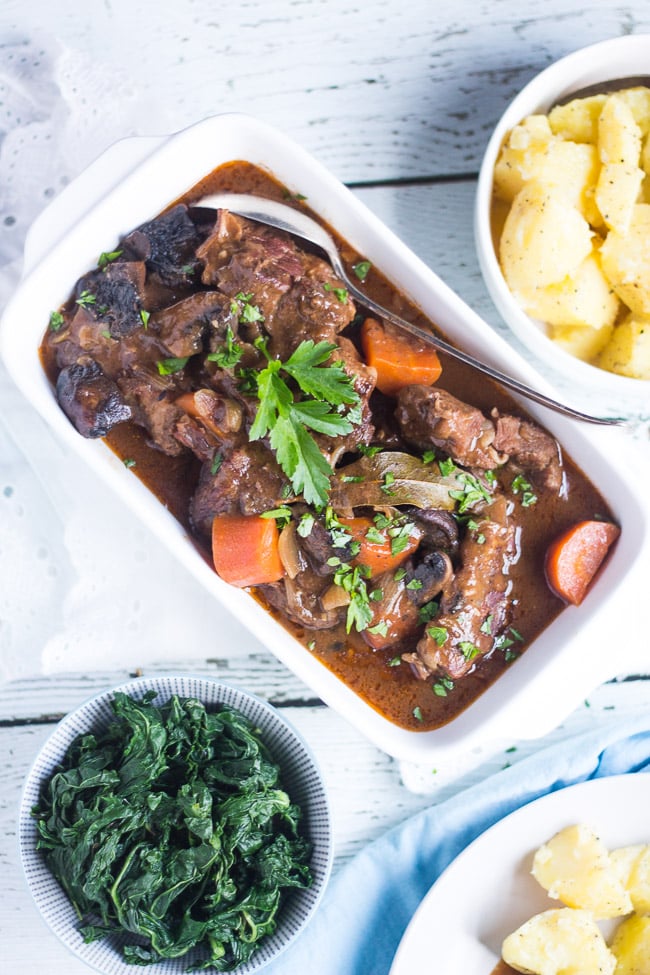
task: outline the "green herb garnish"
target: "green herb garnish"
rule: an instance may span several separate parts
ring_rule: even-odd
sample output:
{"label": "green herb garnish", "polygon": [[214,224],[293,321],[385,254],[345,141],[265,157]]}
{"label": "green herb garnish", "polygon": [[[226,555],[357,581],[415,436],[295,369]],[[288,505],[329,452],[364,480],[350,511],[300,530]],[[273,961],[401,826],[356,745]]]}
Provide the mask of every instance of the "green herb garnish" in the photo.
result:
{"label": "green herb garnish", "polygon": [[238,364],[243,354],[242,347],[236,342],[232,329],[229,324],[226,329],[225,340],[224,344],[214,352],[207,355],[207,360],[216,362],[219,367],[223,369],[231,369]]}
{"label": "green herb garnish", "polygon": [[190,357],[171,357],[158,361],[156,364],[160,375],[164,376],[176,373],[182,370],[186,365]]}
{"label": "green herb garnish", "polygon": [[88,290],[83,290],[80,294],[76,301],[77,304],[84,307],[90,305],[95,304],[97,300],[96,296]]}
{"label": "green herb garnish", "polygon": [[345,304],[348,299],[348,292],[346,288],[342,287],[337,287],[327,282],[325,282],[323,286],[326,291],[334,293],[335,296],[340,303]]}
{"label": "green herb garnish", "polygon": [[113,262],[123,254],[122,250],[116,250],[109,252],[102,252],[99,257],[97,263],[99,269],[105,270],[108,265]]}
{"label": "green herb garnish", "polygon": [[[348,417],[330,408],[356,404],[360,401],[352,380],[340,362],[325,365],[337,347],[330,343],[307,340],[300,343],[286,362],[269,358],[267,366],[257,374],[257,392],[259,407],[249,434],[251,442],[268,436],[280,467],[289,479],[296,494],[302,494],[307,503],[322,507],[327,501],[332,470],[309,430],[331,436],[337,436],[351,432],[352,424]],[[302,395],[298,400],[287,380],[293,380]],[[258,347],[266,353],[265,345],[258,343]]]}
{"label": "green herb garnish", "polygon": [[51,331],[58,332],[62,328],[65,323],[64,316],[58,311],[52,311],[50,315],[49,322],[49,328]]}
{"label": "green herb garnish", "polygon": [[359,262],[353,266],[353,270],[356,276],[359,281],[364,282],[372,266],[370,262],[366,260]]}

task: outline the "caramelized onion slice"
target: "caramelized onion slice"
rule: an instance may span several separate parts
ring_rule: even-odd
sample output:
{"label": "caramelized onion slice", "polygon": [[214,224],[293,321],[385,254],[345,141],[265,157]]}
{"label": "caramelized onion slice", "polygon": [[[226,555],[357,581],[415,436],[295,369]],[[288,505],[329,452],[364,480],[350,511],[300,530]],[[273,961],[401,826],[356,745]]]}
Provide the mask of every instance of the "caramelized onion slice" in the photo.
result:
{"label": "caramelized onion slice", "polygon": [[204,426],[220,438],[239,431],[242,423],[242,408],[235,400],[221,396],[213,390],[204,388],[179,396],[175,404],[202,422]]}
{"label": "caramelized onion slice", "polygon": [[370,506],[402,505],[407,504],[423,509],[440,508],[453,511],[456,503],[449,493],[458,491],[459,485],[455,475],[441,476],[436,464],[425,464],[418,458],[408,453],[396,451],[383,451],[371,457],[365,456],[351,464],[338,470],[331,481],[331,504],[336,509]]}
{"label": "caramelized onion slice", "polygon": [[296,527],[294,522],[289,522],[282,530],[279,537],[278,544],[279,555],[286,573],[290,579],[294,579],[301,570],[305,568],[306,564],[305,560],[300,551],[297,539]]}

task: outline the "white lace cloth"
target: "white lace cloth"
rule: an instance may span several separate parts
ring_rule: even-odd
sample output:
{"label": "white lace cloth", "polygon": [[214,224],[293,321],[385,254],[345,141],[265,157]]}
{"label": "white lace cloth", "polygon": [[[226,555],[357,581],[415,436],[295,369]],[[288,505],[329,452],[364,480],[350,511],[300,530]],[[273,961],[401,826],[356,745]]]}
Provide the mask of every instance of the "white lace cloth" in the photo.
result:
{"label": "white lace cloth", "polygon": [[[30,406],[25,402],[0,363],[0,681],[41,672],[145,666],[148,662],[208,657],[222,647],[260,649],[253,637],[187,576],[157,540],[72,456],[68,455]],[[104,8],[102,29],[78,40],[75,49],[65,49],[54,35],[35,30],[3,32],[0,12],[0,310],[19,280],[24,237],[34,218],[57,192],[114,140],[136,132],[170,131],[184,124],[166,117],[165,105],[178,104],[141,81],[151,69],[154,52],[148,47],[129,59],[129,40]],[[92,51],[101,42],[123,51],[132,73],[121,76],[119,101],[114,98],[115,77]],[[78,32],[87,30],[80,19]]]}

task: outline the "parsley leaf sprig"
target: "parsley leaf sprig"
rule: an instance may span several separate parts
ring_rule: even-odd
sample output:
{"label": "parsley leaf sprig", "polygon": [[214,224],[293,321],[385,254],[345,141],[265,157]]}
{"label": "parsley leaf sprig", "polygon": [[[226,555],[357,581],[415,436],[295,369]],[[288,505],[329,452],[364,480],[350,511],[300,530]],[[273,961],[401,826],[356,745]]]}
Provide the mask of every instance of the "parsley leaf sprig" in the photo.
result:
{"label": "parsley leaf sprig", "polygon": [[259,407],[248,437],[253,442],[267,436],[280,466],[291,482],[294,492],[302,495],[307,503],[321,508],[327,501],[332,470],[310,431],[333,437],[351,432],[353,424],[341,411],[345,406],[353,406],[359,403],[359,397],[350,378],[339,361],[327,364],[337,346],[324,341],[305,340],[300,343],[286,362],[269,357],[264,341],[255,343],[267,357],[267,366],[257,373],[256,380]]}

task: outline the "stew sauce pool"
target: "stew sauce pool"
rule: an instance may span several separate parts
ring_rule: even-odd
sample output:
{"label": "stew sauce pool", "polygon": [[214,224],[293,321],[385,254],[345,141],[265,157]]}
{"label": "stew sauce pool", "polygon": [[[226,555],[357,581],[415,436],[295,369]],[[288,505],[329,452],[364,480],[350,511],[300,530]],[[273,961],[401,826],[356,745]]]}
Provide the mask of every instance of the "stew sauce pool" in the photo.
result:
{"label": "stew sauce pool", "polygon": [[[484,607],[481,625],[462,645],[472,648],[458,672],[431,664],[437,653],[436,608],[445,615],[444,599],[439,596],[419,606],[419,626],[388,646],[382,646],[381,624],[371,644],[368,632],[349,625],[345,604],[330,610],[331,624],[312,626],[298,616],[299,608],[287,612],[284,582],[252,588],[251,593],[333,672],[378,711],[400,727],[425,731],[448,723],[500,676],[565,606],[545,581],[544,560],[548,542],[575,523],[585,519],[613,519],[599,492],[564,453],[555,472],[533,457],[532,467],[522,453],[520,462],[515,458],[478,471],[471,462],[459,469],[472,471],[486,497],[494,490],[506,500],[509,529],[506,590],[493,611]],[[187,243],[187,264],[170,271],[165,263],[166,245],[150,230],[147,240],[137,230],[105,258],[103,270],[81,279],[69,301],[53,318],[42,344],[42,360],[68,415],[85,435],[104,436],[109,445],[187,529],[206,559],[211,562],[209,530],[210,506],[204,511],[204,499],[224,508],[208,496],[218,448],[195,444],[198,436],[194,417],[183,423],[182,443],[176,450],[179,426],[167,428],[155,418],[152,391],[144,387],[137,369],[124,381],[124,357],[116,366],[108,385],[115,393],[106,394],[104,373],[110,376],[113,348],[127,344],[135,331],[100,304],[96,285],[109,262],[115,277],[129,264],[128,288],[133,292],[141,320],[140,339],[143,348],[157,342],[158,358],[177,371],[154,377],[160,385],[159,399],[167,401],[193,388],[187,360],[195,353],[187,345],[189,328],[164,333],[166,319],[161,311],[197,292],[212,295],[195,250]],[[461,425],[466,403],[482,412],[491,437],[499,418],[529,420],[507,393],[469,367],[441,356],[442,373],[434,388],[449,396],[447,426]],[[414,386],[416,396],[399,394],[400,425],[395,423],[395,398],[373,391],[363,401],[372,412],[374,430],[367,443],[421,457],[428,453],[420,441],[426,436],[427,391]],[[412,589],[402,597],[415,598],[416,586],[428,585],[436,556],[456,572],[469,555],[464,541],[470,532],[481,542],[478,524],[484,505],[445,514],[441,523],[449,538],[431,545],[424,568],[415,557],[404,563]],[[250,193],[290,202],[285,189],[264,172],[245,162],[221,166],[178,202],[189,208],[205,195],[218,192]],[[372,267],[362,285],[374,299],[427,329],[434,326]],[[113,419],[88,431],[82,428],[88,417],[78,419],[74,412],[97,392],[97,360],[101,396],[112,401]],[[342,332],[351,345],[346,356],[362,359],[360,331],[364,320],[363,309],[355,308]],[[261,299],[242,292],[249,284],[239,264],[241,289],[231,268],[229,300],[259,311]],[[422,511],[410,505],[394,509],[387,489],[386,508],[403,523],[406,511],[419,532],[430,532]],[[326,576],[330,596],[336,567],[324,557],[314,571],[313,550],[310,580]],[[362,434],[333,464],[336,470],[361,459]],[[319,267],[312,274],[325,276],[317,298],[331,302],[322,315],[338,314],[326,272]],[[201,241],[212,240],[211,220],[207,211],[192,211]],[[237,390],[230,368],[231,399],[245,428],[247,399]],[[229,337],[244,348],[261,350],[263,342],[245,344],[260,321]],[[312,517],[300,498],[284,492],[278,503]],[[344,262],[350,271],[364,259],[339,239]],[[219,447],[219,463],[235,447],[246,451],[239,434]],[[451,447],[435,449],[436,462],[425,456],[428,465],[449,461]],[[224,397],[224,380],[212,364],[209,378]],[[419,648],[426,628],[435,634],[428,650]],[[160,445],[170,431],[175,441],[167,453]],[[260,478],[276,467],[260,461]],[[293,252],[276,259],[288,265],[296,258]],[[366,584],[367,591],[380,602],[371,579]],[[224,349],[228,337],[222,326],[219,349]],[[376,503],[369,510],[376,520],[382,508]],[[480,596],[488,607],[493,594],[487,592]],[[448,599],[446,622],[455,610]],[[272,342],[286,341],[286,336],[272,335]],[[486,651],[490,625],[496,625]],[[260,357],[257,376],[267,360]],[[153,443],[152,429],[154,425],[159,442]],[[481,576],[480,557],[474,575]],[[298,241],[299,256],[307,249]],[[223,288],[223,270],[216,272]],[[147,273],[147,284],[136,274]]]}

